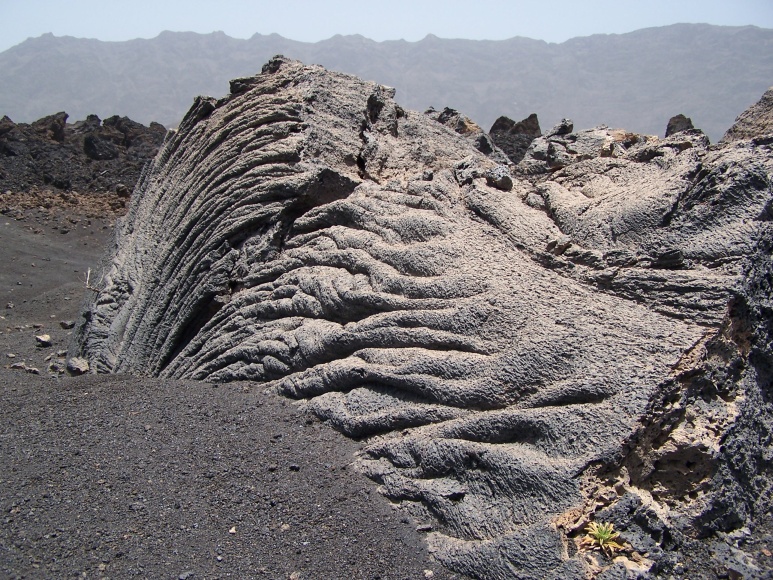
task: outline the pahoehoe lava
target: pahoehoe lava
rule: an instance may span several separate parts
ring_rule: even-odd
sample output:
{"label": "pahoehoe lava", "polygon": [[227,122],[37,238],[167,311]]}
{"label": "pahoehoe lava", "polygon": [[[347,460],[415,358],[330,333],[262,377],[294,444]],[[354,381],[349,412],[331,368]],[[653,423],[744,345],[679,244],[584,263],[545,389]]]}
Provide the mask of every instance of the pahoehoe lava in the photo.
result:
{"label": "pahoehoe lava", "polygon": [[[717,522],[714,499],[706,485],[724,466],[720,441],[733,426],[732,420],[698,435],[701,411],[662,415],[663,405],[692,400],[733,407],[733,417],[742,416],[753,391],[760,411],[755,421],[739,422],[734,437],[755,431],[761,449],[770,433],[770,325],[743,326],[770,314],[770,296],[758,288],[770,282],[772,138],[749,137],[711,146],[701,131],[690,129],[659,139],[603,128],[574,132],[569,121],[535,139],[516,166],[485,137],[444,124],[441,117],[402,110],[387,87],[276,56],[256,77],[237,79],[224,99],[198,98],[176,132],[169,133],[159,153],[141,177],[103,265],[100,288],[87,305],[72,353],[85,357],[96,371],[220,381],[260,381],[291,397],[307,399],[315,414],[349,436],[369,438],[360,466],[389,497],[434,527],[427,538],[436,558],[453,570],[482,578],[582,578],[597,566],[622,566],[595,560],[576,548],[577,525],[595,513],[640,498],[634,507],[672,532],[654,539],[655,524],[630,534],[633,549],[649,555],[628,561],[642,570],[668,570],[668,537],[698,538],[706,527],[726,532],[771,507],[754,495],[769,482],[770,465],[761,460],[755,473],[728,472],[738,483],[733,502],[746,506],[738,521]],[[705,474],[681,484],[679,497],[667,497],[681,517],[670,519],[652,474],[670,468],[665,461],[641,468],[666,447],[709,466]],[[711,361],[722,356],[737,361],[738,373],[710,374]],[[657,442],[647,433],[655,424],[663,435]],[[690,437],[711,438],[701,447]]]}

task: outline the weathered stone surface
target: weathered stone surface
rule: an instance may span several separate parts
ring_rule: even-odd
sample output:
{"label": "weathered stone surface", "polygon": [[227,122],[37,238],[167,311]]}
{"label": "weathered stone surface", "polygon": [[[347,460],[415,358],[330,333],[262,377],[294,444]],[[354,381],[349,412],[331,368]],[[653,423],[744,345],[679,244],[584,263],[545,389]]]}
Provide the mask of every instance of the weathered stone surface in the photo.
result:
{"label": "weathered stone surface", "polygon": [[[392,89],[276,57],[253,79],[240,79],[225,99],[198,98],[176,134],[170,135],[134,193],[128,215],[118,225],[99,291],[87,307],[72,354],[86,357],[92,370],[226,381],[242,379],[266,383],[288,396],[307,399],[314,412],[347,435],[368,438],[360,465],[388,496],[424,522],[435,557],[452,569],[479,578],[581,578],[607,567],[612,575],[635,565],[667,572],[671,556],[690,557],[674,539],[729,532],[746,520],[760,521],[769,500],[750,499],[771,486],[765,438],[770,436],[770,328],[759,322],[769,319],[770,253],[760,241],[771,235],[771,145],[747,140],[715,150],[699,132],[684,132],[662,140],[601,128],[573,134],[569,121],[533,142],[505,192],[489,178],[502,171],[497,150],[487,156],[468,138],[430,116],[403,110],[394,103]],[[644,563],[591,562],[577,547],[584,521],[607,516],[622,525],[637,513],[629,541],[651,555]],[[767,409],[733,430],[739,412],[724,409],[726,394],[743,392]],[[687,467],[686,482],[674,479],[695,456],[703,462],[702,423],[691,418],[720,414],[716,428],[704,427],[713,463]],[[741,441],[761,436],[740,468],[716,440]],[[699,349],[737,358],[739,370],[700,367]],[[711,495],[698,507],[691,498],[724,476],[738,483]],[[722,507],[736,498],[744,503],[732,516]],[[662,431],[673,445],[646,436]],[[714,570],[710,555],[699,566]],[[694,554],[709,545],[697,539]]]}
{"label": "weathered stone surface", "polygon": [[643,142],[654,142],[658,138],[633,134],[618,129],[612,130],[605,126],[600,126],[593,129],[572,133],[570,120],[555,127],[545,136],[533,139],[518,166],[517,172],[528,175],[534,175],[551,172],[580,161],[602,157],[623,157],[633,145]]}
{"label": "weathered stone surface", "polygon": [[773,134],[773,86],[764,93],[760,101],[742,113],[736,120],[733,126],[725,133],[720,142],[723,143],[728,143],[739,140],[746,140]]}
{"label": "weathered stone surface", "polygon": [[440,111],[436,111],[433,107],[424,112],[427,116],[452,129],[472,142],[475,148],[482,153],[502,163],[507,163],[507,156],[499,148],[490,136],[484,132],[482,128],[465,115],[454,109],[447,107]]}
{"label": "weathered stone surface", "polygon": [[[748,142],[720,150],[711,150],[703,133],[688,130],[666,139],[636,136],[601,128],[564,136],[537,140],[518,170],[533,174],[554,172],[536,183],[536,192],[525,188],[523,199],[533,207],[543,208],[564,234],[568,235],[581,251],[576,257],[570,252],[571,265],[560,266],[571,276],[591,281],[603,290],[641,301],[658,311],[701,324],[720,322],[743,258],[753,252],[753,232],[768,221],[771,161],[768,147]],[[620,251],[630,252],[629,267],[618,268]],[[537,159],[538,147],[556,152],[544,159]],[[609,144],[617,149],[613,156],[605,156],[603,151]],[[559,151],[563,165],[558,165]]]}
{"label": "weathered stone surface", "polygon": [[68,114],[61,112],[28,124],[17,124],[7,117],[0,120],[0,183],[2,188],[17,192],[48,186],[61,190],[100,191],[113,191],[119,182],[133,188],[145,163],[154,158],[167,130],[156,122],[146,127],[125,117],[114,116],[102,121],[95,115],[89,115],[85,120],[67,124]]}
{"label": "weathered stone surface", "polygon": [[516,135],[527,135],[535,138],[541,136],[541,131],[537,115],[532,112],[526,119],[516,122],[504,116],[498,118],[492,126],[490,130],[492,136],[496,133],[502,133],[506,132]]}
{"label": "weathered stone surface", "polygon": [[47,116],[36,121],[31,124],[31,128],[43,138],[59,142],[64,141],[65,135],[65,127],[68,116],[65,112],[60,112],[53,115]]}
{"label": "weathered stone surface", "polygon": [[547,137],[551,137],[555,136],[566,135],[572,133],[574,125],[571,119],[563,118],[559,123],[549,130],[546,134]]}
{"label": "weathered stone surface", "polygon": [[523,159],[528,148],[534,139],[541,136],[541,131],[538,119],[536,114],[532,113],[529,117],[517,123],[510,119],[504,116],[497,119],[490,129],[490,134],[493,141],[508,157],[514,163],[518,163]]}
{"label": "weathered stone surface", "polygon": [[512,189],[513,183],[509,168],[503,165],[487,170],[484,174],[485,179],[486,177],[487,184],[503,191],[508,191]]}
{"label": "weathered stone surface", "polygon": [[87,373],[90,369],[88,361],[83,358],[79,357],[73,357],[67,361],[66,367],[69,372],[74,375],[81,375]]}
{"label": "weathered stone surface", "polygon": [[669,137],[674,134],[684,131],[694,129],[694,127],[691,119],[682,114],[679,114],[669,119],[665,133],[665,137]]}

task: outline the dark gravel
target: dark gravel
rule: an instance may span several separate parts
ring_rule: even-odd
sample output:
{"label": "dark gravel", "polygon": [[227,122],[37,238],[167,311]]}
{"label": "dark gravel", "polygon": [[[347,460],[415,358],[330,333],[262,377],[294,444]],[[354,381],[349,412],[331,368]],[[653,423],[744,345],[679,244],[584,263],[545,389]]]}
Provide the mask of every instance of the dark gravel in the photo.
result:
{"label": "dark gravel", "polygon": [[[84,286],[78,280],[90,263],[96,265],[104,233],[83,227],[61,235],[30,216],[23,222],[0,218],[0,260],[6,265],[0,273],[0,287],[5,301],[14,301],[14,307],[2,312],[0,388],[0,577],[7,578],[293,578],[458,578],[431,560],[415,522],[378,494],[376,486],[350,466],[360,446],[305,413],[303,404],[282,398],[255,383],[236,383],[227,385],[166,381],[128,376],[93,376],[65,379],[57,372],[71,332],[59,323],[76,317]],[[41,374],[9,369],[11,364],[23,361]],[[50,334],[51,347],[37,347],[36,334]]]}

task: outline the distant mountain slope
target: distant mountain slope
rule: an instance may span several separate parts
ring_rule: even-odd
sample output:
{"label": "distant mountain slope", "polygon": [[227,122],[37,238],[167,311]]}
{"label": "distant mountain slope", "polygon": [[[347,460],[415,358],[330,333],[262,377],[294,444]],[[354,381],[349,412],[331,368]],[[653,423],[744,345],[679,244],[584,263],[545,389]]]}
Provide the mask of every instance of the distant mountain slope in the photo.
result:
{"label": "distant mountain slope", "polygon": [[603,123],[643,133],[662,134],[671,115],[685,113],[716,142],[737,116],[773,84],[773,30],[754,27],[727,27],[679,24],[618,35],[593,35],[555,44],[524,38],[495,41],[450,40],[429,36],[418,42],[393,41],[375,42],[360,36],[338,36],[316,43],[300,43],[275,35],[255,35],[248,40],[233,39],[222,33],[202,34],[165,32],[153,39],[112,42],[47,35],[28,40],[0,54],[0,113],[23,123],[65,109],[76,120],[92,112],[104,118],[114,114],[126,115],[146,124],[155,120],[169,127],[177,124],[197,94],[220,96],[228,92],[228,79],[253,74],[272,56],[278,53],[397,87],[397,100],[410,109],[450,106],[462,111],[487,129],[500,114],[520,119],[536,111],[543,127],[550,127],[562,117],[571,117],[579,129]]}

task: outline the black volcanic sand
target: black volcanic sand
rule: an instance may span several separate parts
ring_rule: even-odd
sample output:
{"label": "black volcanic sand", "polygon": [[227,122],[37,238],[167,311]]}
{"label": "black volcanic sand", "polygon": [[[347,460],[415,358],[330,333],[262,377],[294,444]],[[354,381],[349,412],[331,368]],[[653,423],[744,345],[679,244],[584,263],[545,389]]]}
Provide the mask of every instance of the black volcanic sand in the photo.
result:
{"label": "black volcanic sand", "polygon": [[[350,466],[361,444],[340,435],[305,412],[302,403],[286,400],[254,383],[219,385],[118,376],[62,377],[57,371],[72,332],[59,324],[76,318],[83,295],[85,270],[96,265],[109,229],[102,223],[80,224],[64,234],[30,215],[22,222],[0,215],[0,288],[1,296],[0,441],[0,576],[6,578],[255,578],[458,578],[430,559],[415,522],[377,493],[376,486]],[[11,364],[23,361],[41,374],[9,369]],[[38,346],[35,336],[46,333],[51,336],[51,346]]]}

